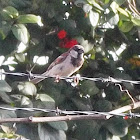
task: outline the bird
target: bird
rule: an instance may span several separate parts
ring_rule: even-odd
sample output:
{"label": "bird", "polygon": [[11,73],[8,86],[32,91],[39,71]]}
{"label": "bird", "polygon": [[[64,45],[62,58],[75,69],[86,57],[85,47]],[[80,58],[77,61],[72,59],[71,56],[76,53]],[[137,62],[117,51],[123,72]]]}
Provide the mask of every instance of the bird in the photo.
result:
{"label": "bird", "polygon": [[29,82],[32,82],[34,84],[36,84],[40,82],[48,77],[68,77],[75,73],[77,71],[81,68],[84,62],[84,47],[80,45],[75,45],[66,52],[62,54],[53,61],[48,68],[43,74],[40,75],[43,77],[38,77],[34,78]]}

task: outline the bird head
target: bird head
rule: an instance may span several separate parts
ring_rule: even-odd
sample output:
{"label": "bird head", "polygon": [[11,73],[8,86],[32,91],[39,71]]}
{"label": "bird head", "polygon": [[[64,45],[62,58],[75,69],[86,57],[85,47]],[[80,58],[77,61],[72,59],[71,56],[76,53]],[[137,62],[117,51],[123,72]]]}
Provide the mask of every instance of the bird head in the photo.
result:
{"label": "bird head", "polygon": [[72,47],[69,51],[71,56],[75,58],[79,58],[77,57],[82,56],[84,55],[84,50],[83,46],[79,45],[76,45]]}

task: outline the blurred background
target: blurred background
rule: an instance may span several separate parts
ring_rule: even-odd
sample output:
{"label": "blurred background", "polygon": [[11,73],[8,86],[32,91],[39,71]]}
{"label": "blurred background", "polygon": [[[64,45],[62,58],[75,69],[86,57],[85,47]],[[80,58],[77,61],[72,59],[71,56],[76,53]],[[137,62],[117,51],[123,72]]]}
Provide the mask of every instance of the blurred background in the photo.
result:
{"label": "blurred background", "polygon": [[[120,79],[133,80],[140,80],[140,0],[0,0],[0,68],[1,72],[22,72],[26,73],[31,72],[35,74],[42,74],[53,60],[76,44],[81,44],[85,49],[85,61],[83,67],[77,72],[80,76],[91,77],[97,77],[108,78],[109,76]],[[72,83],[61,79],[59,83],[55,83],[53,79],[47,79],[35,85],[29,82],[29,78],[9,75],[1,75],[0,88],[0,106],[7,107],[17,107],[54,109],[57,107],[63,110],[99,111],[106,112],[119,108],[132,102],[126,93],[120,91],[119,87],[111,83],[95,82],[87,80],[80,81],[77,87]],[[0,138],[15,138],[41,140],[116,140],[133,140],[140,139],[140,122],[138,118],[134,118],[126,120],[121,117],[113,117],[107,121],[91,120],[53,122],[38,124],[14,124],[9,123],[0,125]],[[34,116],[55,116],[55,113],[46,113],[22,111],[14,111],[0,110],[0,118],[10,118]],[[127,89],[134,99],[138,101],[140,97],[140,85],[125,83],[121,83],[123,89]],[[138,113],[140,110],[137,109],[132,111]]]}

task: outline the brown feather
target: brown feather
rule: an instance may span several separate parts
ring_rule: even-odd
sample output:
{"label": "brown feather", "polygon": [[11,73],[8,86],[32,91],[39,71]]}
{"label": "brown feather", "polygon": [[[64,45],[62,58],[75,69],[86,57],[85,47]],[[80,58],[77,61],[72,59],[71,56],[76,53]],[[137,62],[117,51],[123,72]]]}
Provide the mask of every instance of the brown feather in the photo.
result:
{"label": "brown feather", "polygon": [[[42,76],[70,76],[78,70],[80,69],[84,62],[83,54],[84,52],[83,47],[79,45],[76,45],[72,48],[71,48],[66,52],[61,55],[52,62],[48,68],[47,71],[42,74]],[[35,78],[30,81],[35,84],[36,84],[41,81],[45,79],[46,78]],[[75,54],[73,51],[70,50],[73,50],[77,52],[77,54],[77,56],[72,55]],[[82,54],[80,51],[78,54],[78,52],[81,48]],[[76,49],[78,50],[75,50]]]}

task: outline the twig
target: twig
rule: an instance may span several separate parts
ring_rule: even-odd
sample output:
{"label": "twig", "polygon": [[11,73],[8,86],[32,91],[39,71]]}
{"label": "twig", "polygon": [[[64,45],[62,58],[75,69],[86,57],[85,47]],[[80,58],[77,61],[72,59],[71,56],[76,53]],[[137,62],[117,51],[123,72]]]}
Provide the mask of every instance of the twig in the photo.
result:
{"label": "twig", "polygon": [[121,91],[127,93],[127,94],[132,101],[133,105],[133,108],[135,106],[135,102],[131,95],[130,95],[129,91],[125,89],[125,91],[122,87],[121,84],[115,84],[115,86],[119,86],[120,90]]}
{"label": "twig", "polygon": [[135,0],[132,0],[133,5],[136,7],[136,3]]}
{"label": "twig", "polygon": [[130,104],[120,108],[113,110],[109,112],[105,112],[109,114],[110,115],[105,115],[101,113],[102,114],[86,115],[71,115],[61,116],[45,117],[31,117],[33,116],[26,118],[10,118],[0,119],[0,123],[8,123],[10,122],[15,123],[13,122],[20,123],[37,123],[48,122],[61,121],[65,121],[80,120],[91,120],[95,119],[98,120],[96,119],[104,120],[108,119],[117,114],[125,112],[131,110],[131,109],[135,109],[139,107],[140,107],[140,101],[138,102],[136,102],[134,108],[133,108],[133,104]]}
{"label": "twig", "polygon": [[[128,4],[130,9],[135,15],[140,16],[140,14],[136,7],[135,1],[133,0],[131,4],[131,1],[130,0],[126,0],[128,1]],[[132,3],[133,3],[133,4],[132,5]]]}
{"label": "twig", "polygon": [[[139,107],[140,107],[140,100],[139,102],[135,102],[135,106],[132,105],[134,104],[130,104],[117,109],[111,111],[108,113],[114,114],[118,114],[124,112],[129,111],[133,109],[135,109]],[[113,116],[111,115],[109,115],[106,117],[108,119]]]}
{"label": "twig", "polygon": [[72,115],[60,116],[44,117],[31,117],[33,116],[26,118],[10,118],[0,119],[0,123],[10,123],[8,122],[15,123],[36,123],[49,122],[64,121],[80,120],[84,120],[99,119],[106,119],[105,116],[106,115],[100,115],[96,114],[94,115]]}

